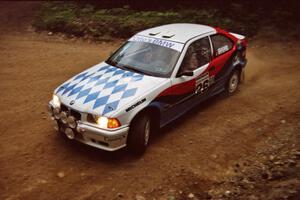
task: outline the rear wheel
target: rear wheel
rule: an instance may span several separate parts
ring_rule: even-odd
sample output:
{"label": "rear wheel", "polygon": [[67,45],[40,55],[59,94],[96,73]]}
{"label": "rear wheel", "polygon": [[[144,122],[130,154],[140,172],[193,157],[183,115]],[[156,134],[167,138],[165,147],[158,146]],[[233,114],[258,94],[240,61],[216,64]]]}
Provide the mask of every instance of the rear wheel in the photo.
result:
{"label": "rear wheel", "polygon": [[240,80],[240,74],[238,70],[234,70],[230,75],[230,76],[226,84],[225,91],[225,92],[227,95],[231,95],[235,93],[238,89],[239,84]]}
{"label": "rear wheel", "polygon": [[147,148],[149,141],[151,131],[151,127],[152,125],[150,117],[145,113],[138,116],[134,120],[131,124],[129,133],[128,137],[127,142],[128,147],[131,152],[136,154],[140,154],[144,153]]}

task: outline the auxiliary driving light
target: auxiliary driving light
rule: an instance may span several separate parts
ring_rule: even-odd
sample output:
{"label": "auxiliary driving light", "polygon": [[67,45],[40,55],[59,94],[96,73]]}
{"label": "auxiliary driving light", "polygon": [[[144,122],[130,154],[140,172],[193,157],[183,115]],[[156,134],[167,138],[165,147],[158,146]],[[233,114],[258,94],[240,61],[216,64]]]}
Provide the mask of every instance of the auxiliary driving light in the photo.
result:
{"label": "auxiliary driving light", "polygon": [[57,131],[59,131],[59,127],[57,121],[54,121],[54,129]]}
{"label": "auxiliary driving light", "polygon": [[66,136],[70,139],[74,139],[75,137],[75,135],[72,129],[70,128],[66,128],[65,131]]}
{"label": "auxiliary driving light", "polygon": [[59,119],[60,117],[60,109],[61,108],[57,107],[53,109],[53,114],[55,118],[55,119]]}
{"label": "auxiliary driving light", "polygon": [[51,106],[49,104],[47,107],[47,111],[49,116],[53,116],[53,111]]}
{"label": "auxiliary driving light", "polygon": [[66,124],[67,122],[67,117],[68,119],[67,113],[63,111],[63,112],[60,113],[60,118],[62,122],[62,123]]}
{"label": "auxiliary driving light", "polygon": [[70,128],[76,128],[76,121],[75,117],[71,116],[70,115],[67,119],[67,123]]}

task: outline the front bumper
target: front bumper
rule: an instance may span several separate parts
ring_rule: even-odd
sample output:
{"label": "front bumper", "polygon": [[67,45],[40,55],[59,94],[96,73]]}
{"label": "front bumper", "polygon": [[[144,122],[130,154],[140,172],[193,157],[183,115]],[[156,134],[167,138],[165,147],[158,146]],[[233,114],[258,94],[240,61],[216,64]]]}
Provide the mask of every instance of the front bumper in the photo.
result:
{"label": "front bumper", "polygon": [[[129,127],[121,127],[117,129],[107,130],[99,128],[96,124],[94,124],[80,120],[76,121],[76,128],[71,128],[67,123],[63,123],[61,119],[57,119],[53,117],[53,106],[50,101],[48,109],[51,115],[51,119],[53,119],[55,124],[55,129],[63,133],[67,134],[66,132],[67,128],[69,131],[72,130],[74,134],[74,139],[85,144],[101,149],[108,151],[115,151],[122,148],[126,146],[127,137],[128,133]],[[68,116],[69,114],[73,112],[69,112]],[[83,113],[80,114],[84,115]]]}
{"label": "front bumper", "polygon": [[79,121],[78,124],[78,129],[81,131],[77,134],[81,134],[74,138],[79,141],[88,145],[108,151],[114,151],[122,148],[126,146],[127,136],[129,128],[127,127],[116,130],[110,131],[91,126],[91,125],[86,124]]}

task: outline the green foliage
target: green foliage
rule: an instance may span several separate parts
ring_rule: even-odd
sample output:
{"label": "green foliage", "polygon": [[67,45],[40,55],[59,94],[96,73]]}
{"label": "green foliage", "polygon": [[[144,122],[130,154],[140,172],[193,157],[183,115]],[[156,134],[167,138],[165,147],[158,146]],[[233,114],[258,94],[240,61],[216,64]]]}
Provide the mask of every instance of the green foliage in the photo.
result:
{"label": "green foliage", "polygon": [[[43,30],[55,32],[60,32],[71,35],[80,36],[88,36],[96,38],[107,37],[117,37],[126,38],[141,30],[160,25],[172,23],[192,23],[205,24],[215,26],[219,26],[231,30],[235,30],[241,33],[249,31],[248,24],[236,18],[235,16],[231,17],[226,16],[216,9],[187,9],[177,10],[155,11],[139,11],[133,10],[128,6],[124,6],[123,8],[103,9],[95,9],[92,5],[86,4],[82,7],[72,2],[47,2],[37,14],[33,23],[37,30]],[[252,20],[251,16],[247,17]]]}

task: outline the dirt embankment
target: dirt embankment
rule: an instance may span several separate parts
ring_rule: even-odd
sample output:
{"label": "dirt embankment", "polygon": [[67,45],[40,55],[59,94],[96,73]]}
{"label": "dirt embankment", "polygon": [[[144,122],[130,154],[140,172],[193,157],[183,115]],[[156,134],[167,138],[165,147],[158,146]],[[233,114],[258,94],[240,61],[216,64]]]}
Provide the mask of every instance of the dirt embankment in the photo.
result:
{"label": "dirt embankment", "polygon": [[[0,119],[1,136],[0,153],[0,199],[162,199],[299,199],[300,177],[299,171],[300,95],[300,48],[298,40],[290,43],[267,41],[262,38],[250,41],[247,57],[249,61],[246,72],[246,82],[237,94],[229,98],[215,97],[200,105],[182,118],[159,132],[153,139],[149,149],[143,157],[135,158],[123,150],[113,153],[109,153],[61,138],[52,128],[52,123],[47,116],[45,107],[55,87],[63,81],[86,68],[102,61],[109,53],[120,45],[119,41],[108,43],[89,43],[78,40],[66,40],[59,37],[39,35],[29,31],[27,27],[14,31],[19,23],[7,20],[5,27],[12,27],[1,33],[0,42],[0,58],[1,62],[0,73]],[[18,8],[20,2],[13,4],[1,3],[1,9],[10,4],[7,11]],[[16,10],[12,13],[22,13]]]}

